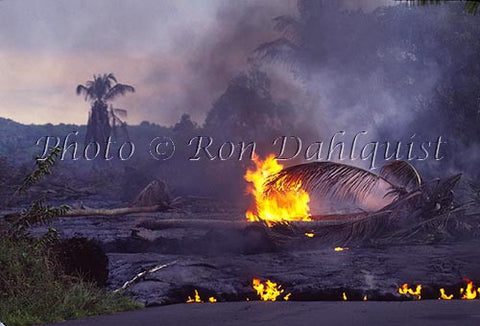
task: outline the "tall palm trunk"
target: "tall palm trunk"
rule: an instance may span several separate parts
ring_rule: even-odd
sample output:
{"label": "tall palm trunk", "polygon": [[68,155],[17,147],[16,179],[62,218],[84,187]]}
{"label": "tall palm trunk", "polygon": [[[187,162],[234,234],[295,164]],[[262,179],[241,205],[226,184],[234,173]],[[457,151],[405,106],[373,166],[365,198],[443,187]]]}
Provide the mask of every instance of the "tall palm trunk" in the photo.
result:
{"label": "tall palm trunk", "polygon": [[108,112],[106,104],[100,101],[95,101],[92,107],[87,126],[87,130],[86,134],[85,143],[93,142],[98,141],[102,142],[107,140],[111,133],[111,129]]}

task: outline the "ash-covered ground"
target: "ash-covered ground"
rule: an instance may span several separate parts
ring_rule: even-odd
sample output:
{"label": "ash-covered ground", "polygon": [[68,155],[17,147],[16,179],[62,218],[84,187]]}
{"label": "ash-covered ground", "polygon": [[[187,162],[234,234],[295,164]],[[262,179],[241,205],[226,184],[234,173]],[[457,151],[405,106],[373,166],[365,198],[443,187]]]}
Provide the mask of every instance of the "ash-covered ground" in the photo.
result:
{"label": "ash-covered ground", "polygon": [[[141,272],[163,264],[171,264],[137,280],[124,291],[148,305],[157,305],[184,302],[197,289],[203,301],[212,296],[219,301],[242,301],[259,299],[252,285],[252,279],[271,280],[281,284],[285,292],[277,299],[281,300],[287,293],[291,293],[290,300],[343,300],[343,292],[349,300],[391,300],[413,299],[398,293],[398,289],[404,282],[413,287],[422,283],[422,299],[437,299],[442,288],[460,298],[459,289],[465,286],[464,277],[476,281],[480,280],[480,241],[474,238],[430,244],[374,245],[351,246],[341,251],[334,251],[335,244],[322,241],[322,236],[318,234],[310,238],[298,232],[293,240],[280,243],[265,232],[265,228],[245,221],[244,208],[208,198],[189,198],[179,211],[159,213],[138,214],[116,217],[71,217],[58,219],[54,225],[63,238],[78,236],[97,240],[107,253],[109,260],[109,288],[117,289]],[[37,227],[32,231],[40,233],[45,227]],[[308,231],[308,222],[301,226]]]}

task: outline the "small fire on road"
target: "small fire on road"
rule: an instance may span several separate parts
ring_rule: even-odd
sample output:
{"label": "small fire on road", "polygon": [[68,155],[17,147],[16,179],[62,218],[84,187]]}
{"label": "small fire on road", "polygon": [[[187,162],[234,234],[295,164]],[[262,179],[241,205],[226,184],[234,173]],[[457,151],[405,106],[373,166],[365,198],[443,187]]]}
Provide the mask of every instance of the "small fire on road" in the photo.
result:
{"label": "small fire on road", "polygon": [[462,288],[460,290],[460,294],[462,295],[461,299],[464,300],[472,300],[476,298],[477,296],[477,291],[480,292],[480,289],[476,290],[472,281],[468,279],[464,279],[464,280],[467,284],[467,285],[466,289]]}
{"label": "small fire on road", "polygon": [[[263,284],[260,279],[254,278],[252,282],[253,287],[256,291],[262,301],[276,301],[277,299],[284,291],[280,285],[267,279]],[[282,298],[286,301],[288,301],[292,293],[288,293]]]}
{"label": "small fire on road", "polygon": [[453,294],[447,295],[444,288],[440,288],[440,295],[439,300],[451,300],[453,298]]}
{"label": "small fire on road", "polygon": [[400,294],[409,295],[416,299],[420,300],[421,299],[421,295],[422,285],[420,284],[416,286],[415,290],[412,289],[414,288],[409,288],[407,283],[404,283],[398,290]]}
{"label": "small fire on road", "polygon": [[[204,302],[201,298],[198,292],[199,291],[195,289],[194,292],[194,296],[192,297],[188,296],[186,303],[204,303]],[[214,297],[209,297],[208,300],[208,302],[213,303],[217,302],[217,299]]]}
{"label": "small fire on road", "polygon": [[[465,278],[462,280],[466,283],[466,287],[461,287],[458,292],[460,294],[457,296],[453,293],[448,294],[444,288],[439,288],[439,300],[451,300],[455,299],[468,300],[472,300],[480,298],[480,288],[476,288],[474,284],[470,279]],[[422,299],[422,285],[418,284],[414,289],[409,287],[407,283],[404,283],[398,290],[399,293],[418,300]]]}

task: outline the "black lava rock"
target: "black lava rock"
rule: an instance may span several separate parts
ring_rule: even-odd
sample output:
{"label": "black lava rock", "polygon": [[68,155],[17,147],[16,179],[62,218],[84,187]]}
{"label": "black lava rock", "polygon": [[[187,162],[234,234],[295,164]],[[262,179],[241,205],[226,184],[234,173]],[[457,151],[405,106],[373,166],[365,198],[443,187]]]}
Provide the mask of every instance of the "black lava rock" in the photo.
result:
{"label": "black lava rock", "polygon": [[73,237],[75,238],[64,239],[60,240],[54,244],[52,250],[57,260],[60,264],[65,274],[72,276],[79,276],[88,282],[92,282],[100,286],[106,286],[108,278],[108,258],[104,251],[98,243],[92,240],[82,237]]}

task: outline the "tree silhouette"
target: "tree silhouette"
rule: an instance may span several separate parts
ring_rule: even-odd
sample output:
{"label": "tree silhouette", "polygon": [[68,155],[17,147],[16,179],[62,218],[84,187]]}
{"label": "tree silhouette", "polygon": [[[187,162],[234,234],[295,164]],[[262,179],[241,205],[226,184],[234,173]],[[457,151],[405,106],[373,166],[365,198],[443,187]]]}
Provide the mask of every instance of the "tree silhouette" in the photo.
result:
{"label": "tree silhouette", "polygon": [[89,116],[87,127],[87,131],[85,139],[85,143],[92,141],[104,141],[114,132],[117,125],[120,121],[120,126],[124,126],[124,122],[120,120],[119,115],[125,115],[127,111],[119,109],[109,108],[107,102],[111,101],[120,95],[124,95],[128,92],[135,92],[134,87],[124,84],[120,84],[112,73],[100,75],[94,75],[92,80],[87,81],[84,86],[81,84],[77,86],[76,91],[77,95],[85,95],[85,100],[91,102],[91,110]]}

